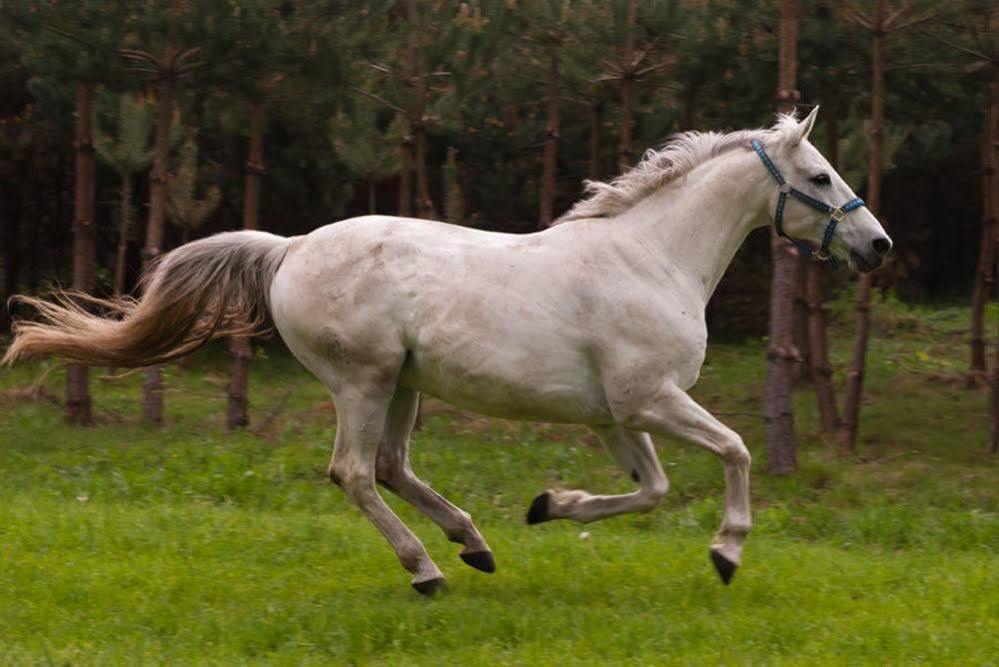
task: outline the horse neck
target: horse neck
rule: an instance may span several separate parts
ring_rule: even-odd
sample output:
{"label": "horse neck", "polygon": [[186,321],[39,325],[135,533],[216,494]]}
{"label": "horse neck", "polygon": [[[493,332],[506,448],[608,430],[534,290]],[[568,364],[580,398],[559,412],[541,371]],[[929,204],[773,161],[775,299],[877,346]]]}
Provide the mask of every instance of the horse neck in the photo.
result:
{"label": "horse neck", "polygon": [[706,304],[738,249],[752,229],[764,223],[760,213],[770,193],[769,175],[752,152],[735,151],[715,158],[699,166],[688,174],[664,186],[620,216],[618,223],[633,230],[633,234],[623,234],[624,238],[636,243],[635,251],[642,262],[648,262],[650,255],[671,276],[683,275]]}

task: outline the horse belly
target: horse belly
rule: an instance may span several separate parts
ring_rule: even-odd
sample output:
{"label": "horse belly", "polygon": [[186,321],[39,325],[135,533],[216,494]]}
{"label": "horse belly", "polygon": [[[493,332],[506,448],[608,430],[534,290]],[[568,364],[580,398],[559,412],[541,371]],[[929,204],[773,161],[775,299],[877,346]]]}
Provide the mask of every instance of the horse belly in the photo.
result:
{"label": "horse belly", "polygon": [[471,362],[462,355],[444,356],[414,351],[405,364],[400,380],[403,385],[416,389],[464,409],[490,416],[512,419],[572,423],[605,423],[612,419],[599,379],[582,354],[563,353],[544,360],[515,360],[516,354],[502,354],[493,350],[488,359]]}

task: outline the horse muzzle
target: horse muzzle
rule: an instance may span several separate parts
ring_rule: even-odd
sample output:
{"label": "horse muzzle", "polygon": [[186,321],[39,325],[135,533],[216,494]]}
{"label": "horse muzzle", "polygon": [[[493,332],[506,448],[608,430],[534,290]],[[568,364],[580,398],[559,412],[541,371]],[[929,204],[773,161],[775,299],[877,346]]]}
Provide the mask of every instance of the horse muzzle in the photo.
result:
{"label": "horse muzzle", "polygon": [[883,264],[885,258],[890,251],[892,246],[892,240],[886,236],[880,236],[869,243],[867,247],[860,249],[851,249],[849,255],[849,262],[851,267],[863,273],[867,273],[875,270]]}

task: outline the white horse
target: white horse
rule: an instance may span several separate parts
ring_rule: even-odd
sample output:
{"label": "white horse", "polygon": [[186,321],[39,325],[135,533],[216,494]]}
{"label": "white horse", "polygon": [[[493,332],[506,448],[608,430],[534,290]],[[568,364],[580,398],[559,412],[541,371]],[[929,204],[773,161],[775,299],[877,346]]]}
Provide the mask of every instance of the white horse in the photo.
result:
{"label": "white horse", "polygon": [[[464,547],[460,555],[467,564],[490,573],[495,568],[492,552],[468,515],[421,481],[410,468],[407,449],[421,391],[482,414],[515,419],[586,424],[602,439],[619,465],[637,482],[638,490],[624,495],[595,495],[583,490],[547,490],[529,507],[528,524],[560,518],[588,522],[617,514],[652,510],[669,488],[650,435],[680,437],[709,449],[723,461],[726,485],[724,519],[711,547],[712,561],[726,584],[737,568],[751,523],[748,493],[750,455],[742,439],[686,394],[697,380],[706,350],[705,306],[736,251],[752,228],[765,225],[776,207],[783,215],[783,232],[800,241],[807,240],[863,271],[877,267],[892,244],[876,218],[855,202],[849,213],[820,202],[854,200],[854,194],[807,139],[817,112],[801,122],[784,115],[772,129],[728,133],[683,133],[611,183],[588,183],[590,194],[547,230],[525,236],[494,233],[423,220],[374,215],[345,220],[292,239],[254,231],[224,233],[184,245],[162,258],[139,302],[98,302],[118,315],[92,316],[65,295],[52,301],[21,297],[40,311],[36,321],[20,321],[5,361],[50,353],[93,365],[141,366],[176,358],[215,337],[256,330],[269,312],[281,336],[298,360],[330,388],[339,422],[329,475],[386,537],[421,594],[445,588],[445,578],[420,541],[379,496],[376,481],[416,507]],[[791,187],[777,185],[784,178],[805,188],[812,198],[786,200]]]}

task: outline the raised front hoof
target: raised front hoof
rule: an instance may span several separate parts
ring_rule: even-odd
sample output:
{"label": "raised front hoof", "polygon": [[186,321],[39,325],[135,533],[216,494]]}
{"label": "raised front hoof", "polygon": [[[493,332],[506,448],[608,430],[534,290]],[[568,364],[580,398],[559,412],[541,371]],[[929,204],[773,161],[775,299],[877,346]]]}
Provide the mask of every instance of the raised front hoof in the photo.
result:
{"label": "raised front hoof", "polygon": [[412,583],[413,588],[422,595],[432,597],[445,593],[449,590],[446,581],[443,577],[436,578]]}
{"label": "raised front hoof", "polygon": [[529,509],[527,516],[527,524],[532,525],[550,520],[552,518],[549,514],[549,508],[551,492],[544,492],[534,499]]}
{"label": "raised front hoof", "polygon": [[738,565],[734,563],[721,554],[718,550],[712,549],[710,553],[711,560],[722,581],[725,585],[729,584],[734,575]]}
{"label": "raised front hoof", "polygon": [[496,568],[494,557],[491,551],[478,551],[467,553],[463,552],[459,554],[463,561],[470,566],[480,571],[487,573],[494,573]]}

